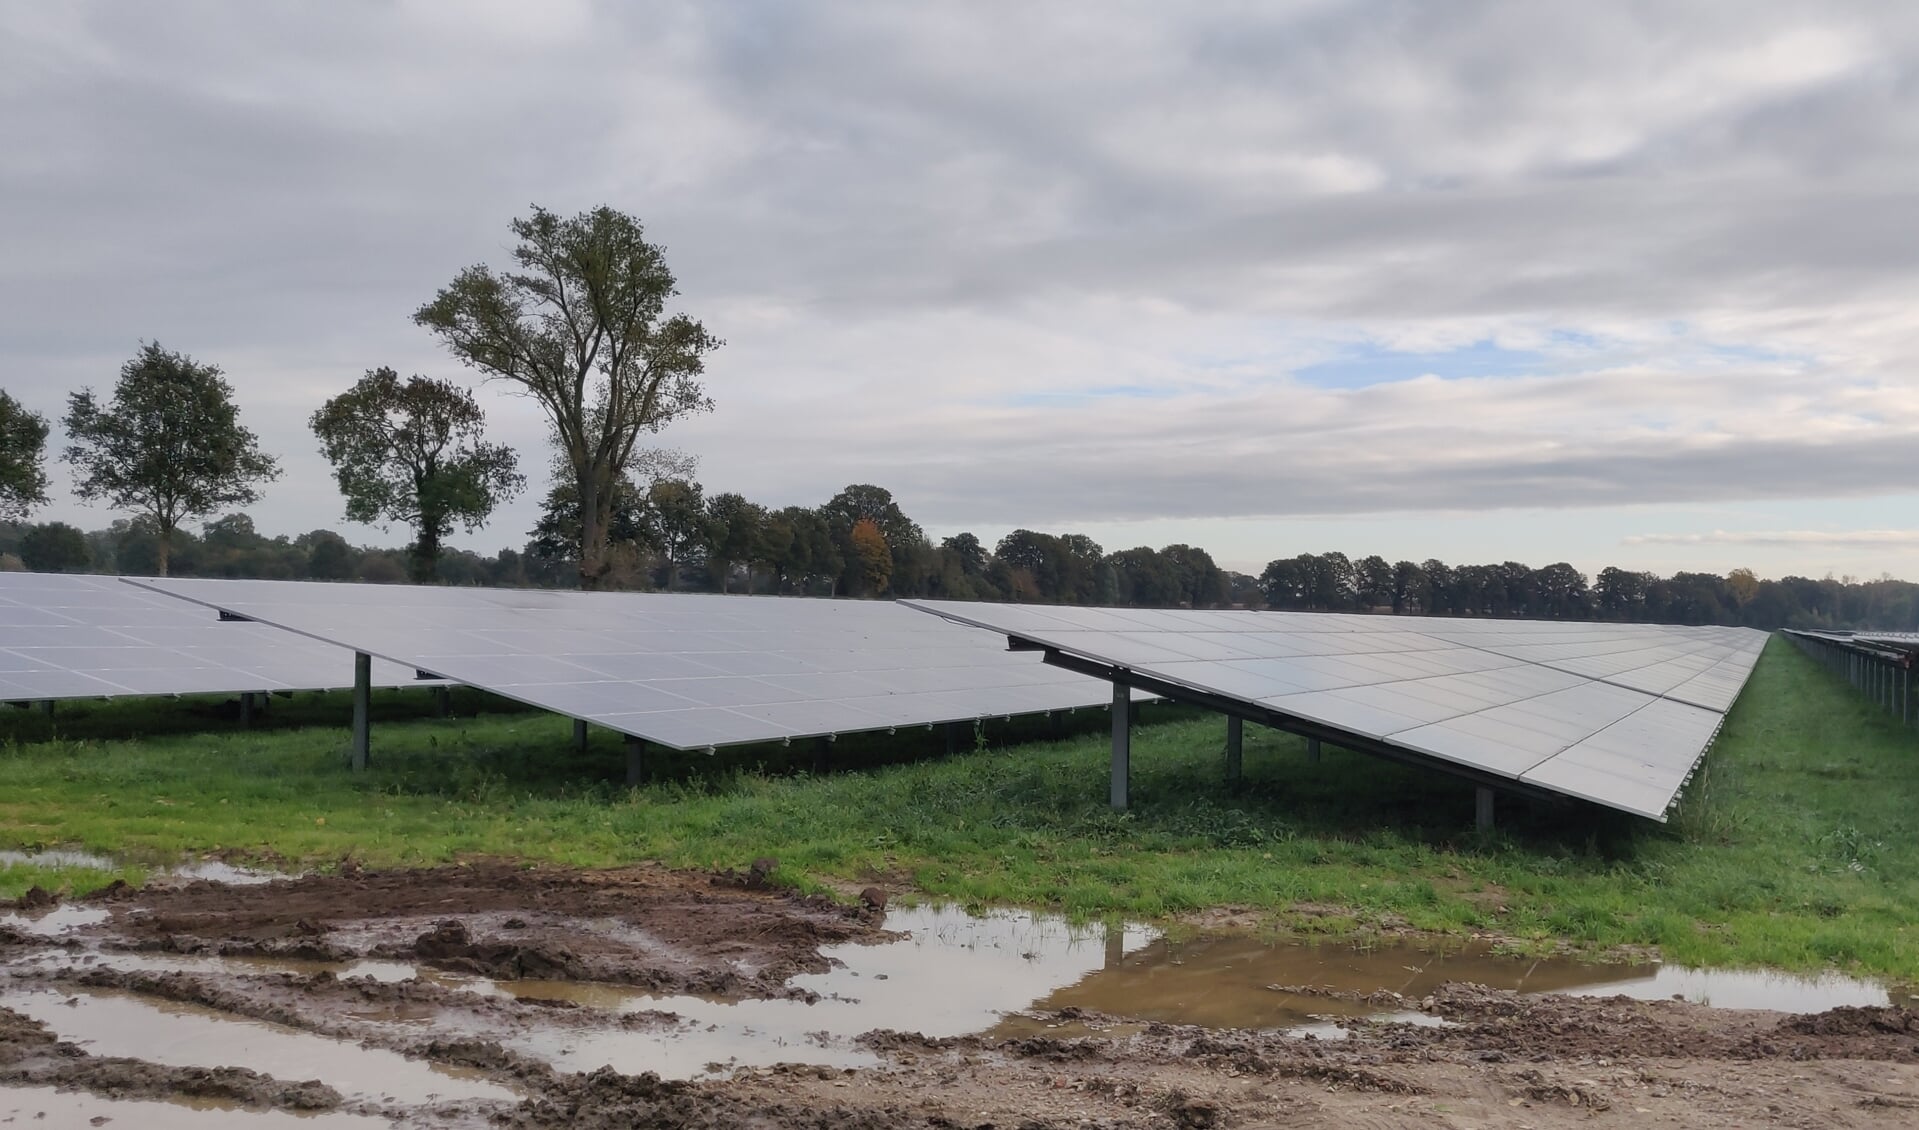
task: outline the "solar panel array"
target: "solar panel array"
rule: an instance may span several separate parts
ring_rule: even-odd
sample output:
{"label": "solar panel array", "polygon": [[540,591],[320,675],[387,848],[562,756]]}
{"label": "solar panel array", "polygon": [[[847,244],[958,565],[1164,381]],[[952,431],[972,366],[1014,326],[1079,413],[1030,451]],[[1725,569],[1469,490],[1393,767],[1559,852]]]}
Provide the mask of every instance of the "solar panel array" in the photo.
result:
{"label": "solar panel array", "polygon": [[[221,623],[213,612],[128,585],[113,577],[12,572],[0,574],[0,701],[47,700],[124,696],[332,689],[353,685],[353,655],[345,650],[263,625]],[[376,663],[373,681],[382,686],[415,685],[414,669]]]}
{"label": "solar panel array", "polygon": [[1125,668],[1171,685],[1245,702],[1278,716],[1311,721],[1426,758],[1656,819],[1663,816],[1713,737],[1764,647],[1767,635],[1752,629],[1299,613],[1118,609],[911,600],[911,606],[1109,666]]}
{"label": "solar panel array", "polygon": [[1102,682],[1047,666],[1035,655],[1011,654],[996,635],[947,623],[893,603],[700,594],[604,593],[262,581],[169,579],[139,581],[143,586],[405,664],[538,707],[683,750],[1105,705],[1112,691]]}

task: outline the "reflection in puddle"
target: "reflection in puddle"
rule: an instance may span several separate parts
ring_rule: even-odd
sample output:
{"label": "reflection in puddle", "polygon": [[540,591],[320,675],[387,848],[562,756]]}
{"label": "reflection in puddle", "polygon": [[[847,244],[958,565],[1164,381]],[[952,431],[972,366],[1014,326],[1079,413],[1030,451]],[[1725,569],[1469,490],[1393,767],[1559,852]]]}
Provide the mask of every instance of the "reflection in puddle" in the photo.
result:
{"label": "reflection in puddle", "polygon": [[0,925],[29,935],[43,937],[56,937],[69,931],[98,924],[110,917],[110,911],[104,907],[70,904],[60,904],[43,911],[8,912],[0,915]]}
{"label": "reflection in puddle", "polygon": [[[618,986],[564,982],[496,982],[492,989],[524,998],[558,999],[623,1013],[665,1011],[680,1019],[639,1031],[581,1032],[530,1036],[518,1048],[570,1071],[609,1065],[628,1073],[649,1070],[677,1078],[701,1074],[709,1064],[744,1066],[788,1062],[853,1067],[878,1062],[878,1057],[851,1043],[855,1036],[882,1027],[942,1037],[989,1030],[1004,1012],[1024,1008],[1056,986],[1100,969],[1111,947],[1103,928],[1071,928],[1060,920],[1021,911],[997,911],[974,917],[954,907],[919,907],[888,912],[887,928],[912,934],[896,944],[823,946],[822,954],[839,965],[828,973],[794,977],[791,985],[821,994],[818,1002],[752,1000],[723,1001],[683,996],[660,996]],[[1155,935],[1137,927],[1110,933],[1120,947],[1145,945]]]}
{"label": "reflection in puddle", "polygon": [[123,865],[107,857],[73,849],[48,849],[39,851],[29,852],[14,850],[0,850],[0,867],[17,866],[53,869],[57,868],[108,871],[116,870]]}
{"label": "reflection in puddle", "polygon": [[415,1105],[445,1099],[515,1100],[517,1096],[474,1071],[410,1061],[400,1055],[195,1006],[107,992],[86,992],[73,996],[39,990],[0,996],[0,1005],[43,1022],[62,1039],[78,1043],[93,1055],[130,1057],[173,1066],[238,1066],[290,1081],[320,1078],[351,1098]]}
{"label": "reflection in puddle", "polygon": [[149,863],[137,860],[121,860],[73,849],[48,849],[37,851],[0,850],[0,867],[28,867],[53,870],[85,870],[112,872],[130,866],[144,867],[150,871],[150,878],[184,881],[202,880],[233,885],[257,885],[288,877],[282,874],[240,867],[220,860],[193,859],[162,863]]}
{"label": "reflection in puddle", "polygon": [[332,1113],[257,1112],[238,1109],[202,1100],[150,1101],[110,1100],[79,1092],[61,1092],[49,1087],[0,1087],[0,1124],[55,1128],[113,1125],[150,1130],[385,1130],[392,1125],[387,1119]]}

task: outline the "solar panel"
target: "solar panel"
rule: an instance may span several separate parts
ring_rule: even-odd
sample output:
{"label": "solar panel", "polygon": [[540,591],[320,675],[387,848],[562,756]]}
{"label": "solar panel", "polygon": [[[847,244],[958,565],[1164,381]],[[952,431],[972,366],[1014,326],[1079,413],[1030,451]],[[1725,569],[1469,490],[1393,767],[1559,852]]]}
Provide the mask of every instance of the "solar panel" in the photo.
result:
{"label": "solar panel", "polygon": [[[49,700],[124,696],[337,689],[353,684],[353,655],[348,651],[259,624],[220,623],[215,613],[121,583],[116,577],[0,572],[0,701]],[[418,685],[413,669],[381,662],[374,667],[374,683],[383,686]]]}
{"label": "solar panel", "polygon": [[1736,628],[1268,612],[1113,609],[908,600],[912,607],[1077,658],[1079,669],[1120,668],[1154,689],[1178,689],[1240,702],[1278,723],[1306,721],[1401,754],[1662,820],[1740,691],[1768,637],[1763,632]]}
{"label": "solar panel", "polygon": [[1108,705],[1112,694],[1105,683],[1046,665],[1039,656],[1009,653],[998,635],[948,623],[890,602],[695,594],[615,593],[227,580],[138,580],[145,587],[400,663],[680,750]]}

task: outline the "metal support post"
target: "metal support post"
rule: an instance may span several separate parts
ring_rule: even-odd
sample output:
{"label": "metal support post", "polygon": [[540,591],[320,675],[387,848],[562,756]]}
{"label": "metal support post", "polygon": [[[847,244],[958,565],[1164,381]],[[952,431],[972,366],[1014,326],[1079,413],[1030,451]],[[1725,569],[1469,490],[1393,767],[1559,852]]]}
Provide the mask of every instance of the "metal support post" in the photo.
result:
{"label": "metal support post", "polygon": [[1242,776],[1243,719],[1236,715],[1229,715],[1226,720],[1226,777],[1229,782],[1239,782]]}
{"label": "metal support post", "polygon": [[53,717],[55,713],[55,700],[51,699],[42,700],[40,704],[43,715],[49,718]]}
{"label": "metal support post", "polygon": [[644,738],[629,735],[625,742],[626,770],[626,782],[628,786],[636,786],[642,782],[644,774],[644,763],[647,744]]}
{"label": "metal support post", "polygon": [[1062,737],[1064,730],[1062,713],[1056,711],[1048,711],[1046,715],[1048,726],[1049,739],[1055,741]]}
{"label": "metal support post", "polygon": [[352,732],[352,769],[356,772],[364,772],[369,764],[370,741],[371,657],[367,653],[356,653],[354,663],[353,713]]}
{"label": "metal support post", "polygon": [[1115,682],[1113,686],[1111,772],[1110,798],[1111,806],[1115,811],[1126,811],[1129,803],[1130,764],[1130,690],[1124,683]]}
{"label": "metal support post", "polygon": [[826,775],[831,769],[832,758],[831,754],[833,737],[829,735],[816,738],[814,758],[814,773],[818,775]]}
{"label": "metal support post", "polygon": [[1125,928],[1123,923],[1109,922],[1105,925],[1104,942],[1104,957],[1103,968],[1110,971],[1118,969],[1123,964]]}
{"label": "metal support post", "polygon": [[1481,785],[1475,788],[1475,827],[1482,832],[1490,832],[1494,826],[1494,790],[1488,786]]}
{"label": "metal support post", "polygon": [[587,748],[588,740],[588,723],[582,719],[575,719],[573,723],[572,734],[573,749],[583,751]]}
{"label": "metal support post", "polygon": [[450,687],[443,685],[432,687],[434,702],[435,716],[439,718],[449,717],[451,713],[451,702]]}
{"label": "metal support post", "polygon": [[240,697],[240,722],[243,727],[249,728],[254,724],[255,696],[254,692],[243,692]]}
{"label": "metal support post", "polygon": [[948,722],[942,727],[944,735],[944,755],[950,757],[956,754],[960,747],[960,722]]}
{"label": "metal support post", "polygon": [[1321,759],[1321,743],[1319,738],[1308,737],[1306,741],[1306,757],[1309,764],[1318,764]]}

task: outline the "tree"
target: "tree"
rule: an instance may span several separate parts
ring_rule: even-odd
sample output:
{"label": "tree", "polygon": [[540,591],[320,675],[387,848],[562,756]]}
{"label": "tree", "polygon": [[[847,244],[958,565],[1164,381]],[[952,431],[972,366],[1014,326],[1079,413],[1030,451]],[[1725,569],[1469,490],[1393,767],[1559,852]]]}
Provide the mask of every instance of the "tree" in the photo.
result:
{"label": "tree", "polygon": [[1392,603],[1394,578],[1393,567],[1380,555],[1369,555],[1354,564],[1357,606],[1364,611]]}
{"label": "tree", "polygon": [[892,556],[885,536],[876,522],[870,518],[861,518],[851,527],[850,538],[861,592],[877,595],[885,591],[892,572]]}
{"label": "tree", "polygon": [[355,564],[353,550],[339,534],[326,530],[316,530],[303,538],[307,548],[307,571],[314,580],[348,580],[353,576]]}
{"label": "tree", "polygon": [[256,485],[280,477],[276,460],[260,451],[254,433],[239,424],[230,386],[217,366],[197,363],[184,354],[166,351],[157,343],[148,343],[123,367],[111,401],[102,406],[90,388],[71,394],[65,425],[71,441],[63,453],[77,474],[76,493],[85,501],[105,499],[110,505],[151,518],[158,534],[157,574],[168,576],[175,531],[183,520],[205,518],[223,507],[256,503],[260,496]]}
{"label": "tree", "polygon": [[55,522],[28,527],[20,543],[20,557],[28,570],[55,573],[81,571],[89,565],[91,557],[86,537],[79,529],[64,523]]}
{"label": "tree", "polygon": [[1174,544],[1163,548],[1159,555],[1177,572],[1181,589],[1181,598],[1193,608],[1214,607],[1229,600],[1228,585],[1224,574],[1205,550],[1183,544]]}
{"label": "tree", "polygon": [[628,472],[640,435],[656,432],[680,416],[711,409],[700,381],[706,355],[722,344],[695,319],[665,312],[666,302],[678,292],[660,247],[648,242],[637,219],[604,206],[566,219],[535,205],[531,217],[512,221],[517,272],[497,273],[484,265],[467,268],[415,314],[415,322],[433,332],[457,358],[484,376],[518,385],[545,410],[578,499],[581,585],[595,589],[610,568],[605,548],[619,485]]}
{"label": "tree", "polygon": [[647,492],[644,516],[644,541],[664,557],[663,587],[670,591],[675,588],[682,570],[688,567],[706,564],[714,528],[703,499],[703,489],[699,483],[675,479],[656,482]]}
{"label": "tree", "polygon": [[346,500],[346,518],[375,525],[400,521],[416,530],[409,552],[411,579],[422,584],[434,581],[444,539],[458,523],[470,533],[479,528],[497,505],[515,495],[525,485],[512,449],[484,442],[485,415],[470,391],[446,382],[415,375],[403,383],[391,367],[370,370],[351,389],[328,401],[309,420]]}
{"label": "tree", "polygon": [[4,391],[0,389],[0,521],[16,521],[24,518],[33,506],[47,503],[44,450],[48,429],[43,417],[26,409]]}
{"label": "tree", "polygon": [[987,552],[977,536],[968,531],[942,539],[941,548],[954,554],[964,575],[968,577],[982,577],[987,569]]}
{"label": "tree", "polygon": [[1727,585],[1739,607],[1743,609],[1759,594],[1760,581],[1750,568],[1740,567],[1728,572],[1726,579]]}
{"label": "tree", "polygon": [[739,494],[729,492],[714,496],[707,503],[711,541],[709,568],[722,593],[728,591],[728,584],[734,565],[748,566],[748,591],[751,591],[751,564],[765,560],[765,532],[768,516],[764,507],[749,501]]}
{"label": "tree", "polygon": [[888,490],[871,484],[850,484],[820,508],[832,528],[843,560],[842,587],[849,591],[859,588],[865,583],[859,575],[860,555],[850,539],[853,526],[862,519],[872,520],[887,543],[891,560],[888,577],[895,582],[912,576],[926,542],[923,530],[905,515]]}

